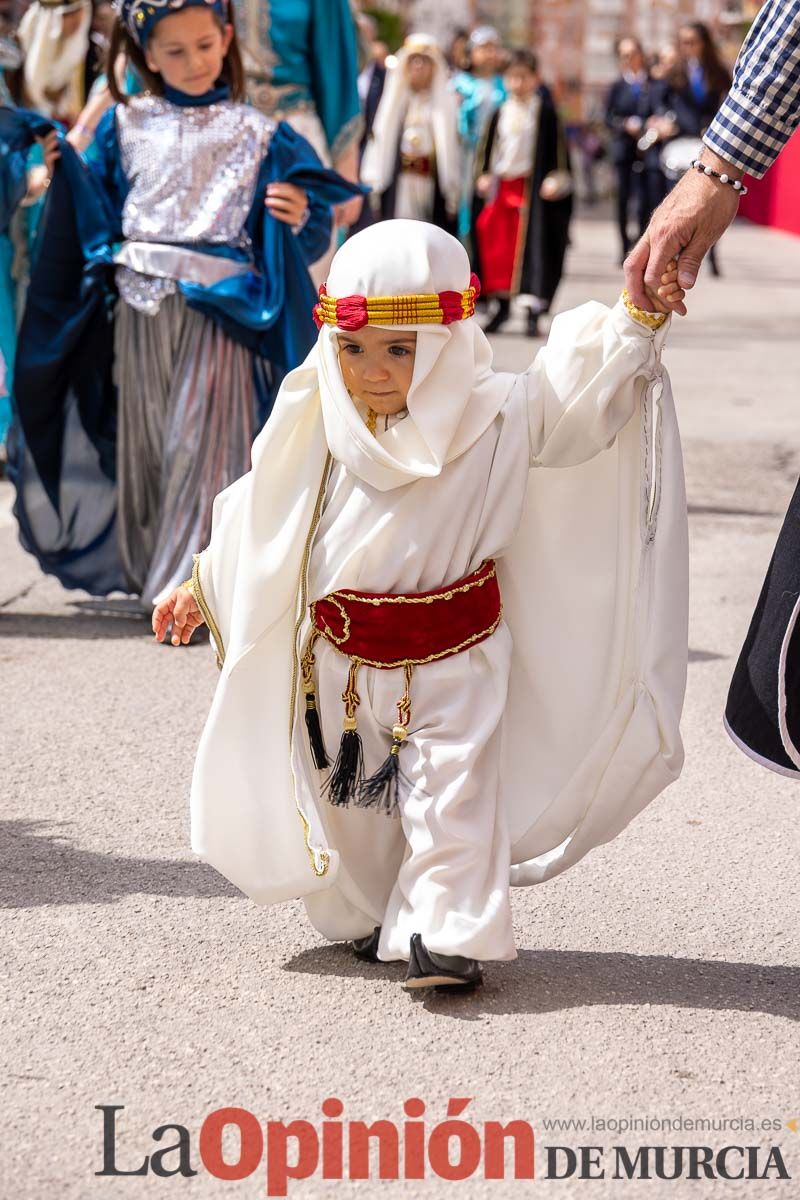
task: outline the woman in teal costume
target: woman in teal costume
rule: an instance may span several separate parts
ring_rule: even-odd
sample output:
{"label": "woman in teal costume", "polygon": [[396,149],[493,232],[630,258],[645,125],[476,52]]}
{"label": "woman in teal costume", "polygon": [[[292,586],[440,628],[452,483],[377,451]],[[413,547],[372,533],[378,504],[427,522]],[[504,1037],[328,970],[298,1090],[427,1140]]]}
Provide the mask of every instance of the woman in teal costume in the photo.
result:
{"label": "woman in teal costume", "polygon": [[[334,167],[344,178],[354,181],[358,180],[358,148],[362,125],[361,107],[357,87],[359,69],[357,31],[349,0],[233,0],[251,101],[265,114],[283,119],[311,143],[323,162]],[[350,226],[359,216],[362,200],[358,198],[339,207],[336,223]]]}

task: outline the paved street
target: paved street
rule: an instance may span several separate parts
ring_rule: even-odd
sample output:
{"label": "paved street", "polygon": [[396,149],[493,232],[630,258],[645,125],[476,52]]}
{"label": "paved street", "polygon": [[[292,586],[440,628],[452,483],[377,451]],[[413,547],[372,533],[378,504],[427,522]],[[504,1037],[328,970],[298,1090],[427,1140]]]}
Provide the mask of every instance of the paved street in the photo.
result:
{"label": "paved street", "polygon": [[[545,1168],[545,1146],[734,1145],[779,1146],[793,1180],[755,1183],[760,1200],[799,1195],[800,1135],[784,1123],[800,1116],[800,939],[796,888],[800,842],[800,784],[756,768],[733,747],[720,726],[727,685],[800,464],[800,239],[741,225],[721,243],[722,279],[702,278],[686,321],[675,320],[666,353],[684,435],[692,547],[691,663],[684,726],[687,760],[684,775],[617,839],[544,887],[513,890],[518,961],[487,966],[485,987],[471,997],[411,997],[400,986],[402,964],[358,965],[344,946],[328,944],[307,924],[300,901],[260,910],[189,853],[188,787],[195,748],[217,674],[206,645],[178,651],[155,644],[142,621],[61,589],[17,545],[8,483],[0,484],[0,661],[2,673],[2,1060],[3,1194],[21,1200],[123,1200],[153,1195],[248,1198],[265,1195],[264,1167],[245,1182],[217,1181],[201,1168],[196,1137],[205,1115],[222,1105],[250,1109],[261,1122],[305,1119],[321,1130],[323,1099],[340,1097],[345,1121],[387,1119],[402,1127],[404,1099],[423,1098],[428,1131],[445,1118],[449,1097],[471,1097],[466,1120],[529,1120],[537,1135],[537,1177]],[[614,1181],[609,1157],[602,1181],[463,1181],[459,1197],[648,1197],[723,1196],[734,1190],[726,1181]],[[95,1105],[121,1105],[116,1166],[130,1172],[160,1145],[150,1137],[156,1126],[179,1123],[190,1130],[195,1179],[95,1178],[103,1163],[102,1118]],[[577,223],[560,308],[594,297],[612,303],[621,285],[611,224],[586,218]],[[546,1120],[753,1118],[757,1132],[546,1131]],[[289,1197],[451,1197],[453,1185],[432,1175],[416,1183],[322,1181],[289,1184]],[[495,338],[497,366],[523,370],[535,346],[513,333]],[[777,1131],[762,1131],[763,1118],[781,1120]]]}

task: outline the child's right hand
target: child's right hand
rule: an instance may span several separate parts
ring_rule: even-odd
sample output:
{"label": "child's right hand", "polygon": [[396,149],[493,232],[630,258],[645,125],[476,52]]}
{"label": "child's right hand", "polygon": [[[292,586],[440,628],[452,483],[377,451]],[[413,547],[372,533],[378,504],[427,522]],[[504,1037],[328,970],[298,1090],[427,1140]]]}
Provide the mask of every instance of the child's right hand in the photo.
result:
{"label": "child's right hand", "polygon": [[477,178],[475,185],[475,190],[479,197],[484,199],[487,198],[492,189],[493,182],[493,178],[491,174],[482,174]]}
{"label": "child's right hand", "polygon": [[189,590],[182,586],[175,589],[171,595],[154,608],[152,620],[152,628],[157,641],[163,642],[170,624],[172,625],[172,645],[188,644],[195,629],[204,623],[204,618],[194,597]]}
{"label": "child's right hand", "polygon": [[678,264],[676,259],[672,259],[667,265],[665,272],[661,278],[661,284],[656,291],[646,286],[645,290],[652,304],[651,311],[668,314],[674,311],[674,305],[682,302],[685,298],[685,291],[678,285]]}

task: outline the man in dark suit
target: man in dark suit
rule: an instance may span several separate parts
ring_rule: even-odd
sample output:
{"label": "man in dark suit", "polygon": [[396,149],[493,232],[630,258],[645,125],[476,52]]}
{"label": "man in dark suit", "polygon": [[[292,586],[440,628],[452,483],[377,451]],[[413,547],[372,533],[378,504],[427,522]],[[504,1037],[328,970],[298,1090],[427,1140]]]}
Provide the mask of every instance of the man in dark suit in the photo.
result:
{"label": "man in dark suit", "polygon": [[668,88],[664,82],[652,79],[648,73],[641,44],[634,37],[624,37],[616,44],[621,76],[610,88],[606,110],[606,123],[611,132],[610,156],[617,175],[617,213],[621,242],[621,258],[625,258],[630,248],[628,220],[631,197],[636,194],[640,236],[646,229],[653,211],[666,194],[665,180],[660,164],[660,143],[657,130],[658,118],[667,111]]}

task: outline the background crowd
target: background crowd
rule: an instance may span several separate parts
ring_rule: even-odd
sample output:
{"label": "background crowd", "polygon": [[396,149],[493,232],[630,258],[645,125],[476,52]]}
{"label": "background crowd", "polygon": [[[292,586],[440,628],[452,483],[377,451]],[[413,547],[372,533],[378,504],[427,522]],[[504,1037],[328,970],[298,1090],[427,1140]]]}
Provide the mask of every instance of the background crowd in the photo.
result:
{"label": "background crowd", "polygon": [[[528,47],[507,47],[491,25],[456,31],[446,47],[424,32],[395,28],[391,46],[379,21],[341,0],[211,0],[218,22],[236,25],[233,47],[222,51],[224,92],[195,100],[167,87],[139,37],[160,9],[126,0],[118,10],[104,0],[0,0],[0,150],[26,145],[23,179],[13,178],[11,154],[0,162],[0,444],[5,444],[15,406],[21,413],[16,441],[17,514],[27,546],[67,583],[103,593],[115,586],[157,594],[180,571],[209,516],[205,498],[247,468],[250,441],[266,419],[282,376],[301,361],[314,339],[308,297],[325,280],[334,249],[354,232],[388,217],[430,221],[463,240],[482,285],[485,329],[497,333],[518,297],[530,337],[552,304],[561,280],[575,197],[598,198],[598,168],[614,173],[621,256],[630,249],[630,218],[643,232],[654,208],[700,149],[700,138],[731,82],[706,26],[695,22],[677,28],[675,41],[652,56],[633,35],[618,39],[619,78],[609,90],[604,120],[577,125],[564,120],[547,68]],[[242,208],[240,225],[222,234],[213,212],[203,221],[159,227],[136,216],[145,204],[184,200],[185,176],[165,159],[148,194],[128,200],[165,144],[153,124],[140,168],[120,151],[120,130],[134,109],[185,130],[202,118],[189,115],[218,98],[232,104],[229,128],[209,134],[192,165],[198,179],[207,175],[207,198],[219,194],[213,179],[230,159],[229,178],[241,175],[246,136],[265,153],[263,118],[281,128],[251,182],[274,221],[264,229]],[[88,311],[84,281],[63,309],[64,327],[83,330],[68,346],[46,329],[67,290],[51,295],[54,277],[66,270],[52,233],[68,208],[95,201],[60,195],[59,221],[47,221],[51,241],[37,234],[56,162],[66,144],[89,163],[91,184],[102,192],[116,275],[106,273],[103,312],[122,299],[113,331],[116,376],[85,383],[94,315]],[[229,427],[215,394],[225,391],[221,363],[239,362],[236,427],[241,445],[223,439],[230,461],[194,465],[209,478],[172,478],[163,414],[188,413],[184,383],[200,369],[177,354],[188,338],[196,356],[213,344],[202,408],[207,429]],[[64,427],[72,387],[87,437],[99,450],[98,485],[109,506],[81,504],[94,520],[83,530],[80,554],[73,543],[81,506],[36,529],[42,491],[55,495],[57,473],[69,455],[66,441],[53,456],[51,426]],[[196,523],[169,552],[159,543],[159,495],[188,491],[200,497]],[[137,546],[99,569],[97,545],[110,536],[115,511],[120,544],[124,525]],[[211,290],[237,271],[244,281],[207,300],[190,293],[193,282]],[[82,271],[93,287],[99,276],[90,239],[83,247]],[[178,265],[164,266],[164,243],[183,247]],[[2,111],[18,122],[3,142]],[[188,244],[202,256],[185,276]],[[86,546],[91,546],[86,575],[75,571]],[[150,94],[175,100],[163,110],[146,99]],[[249,283],[242,257],[247,244],[254,274]],[[116,446],[116,474],[102,461]],[[150,526],[148,547],[138,545],[143,526]],[[42,359],[51,357],[50,376],[42,375]],[[149,245],[161,245],[158,267]]]}

